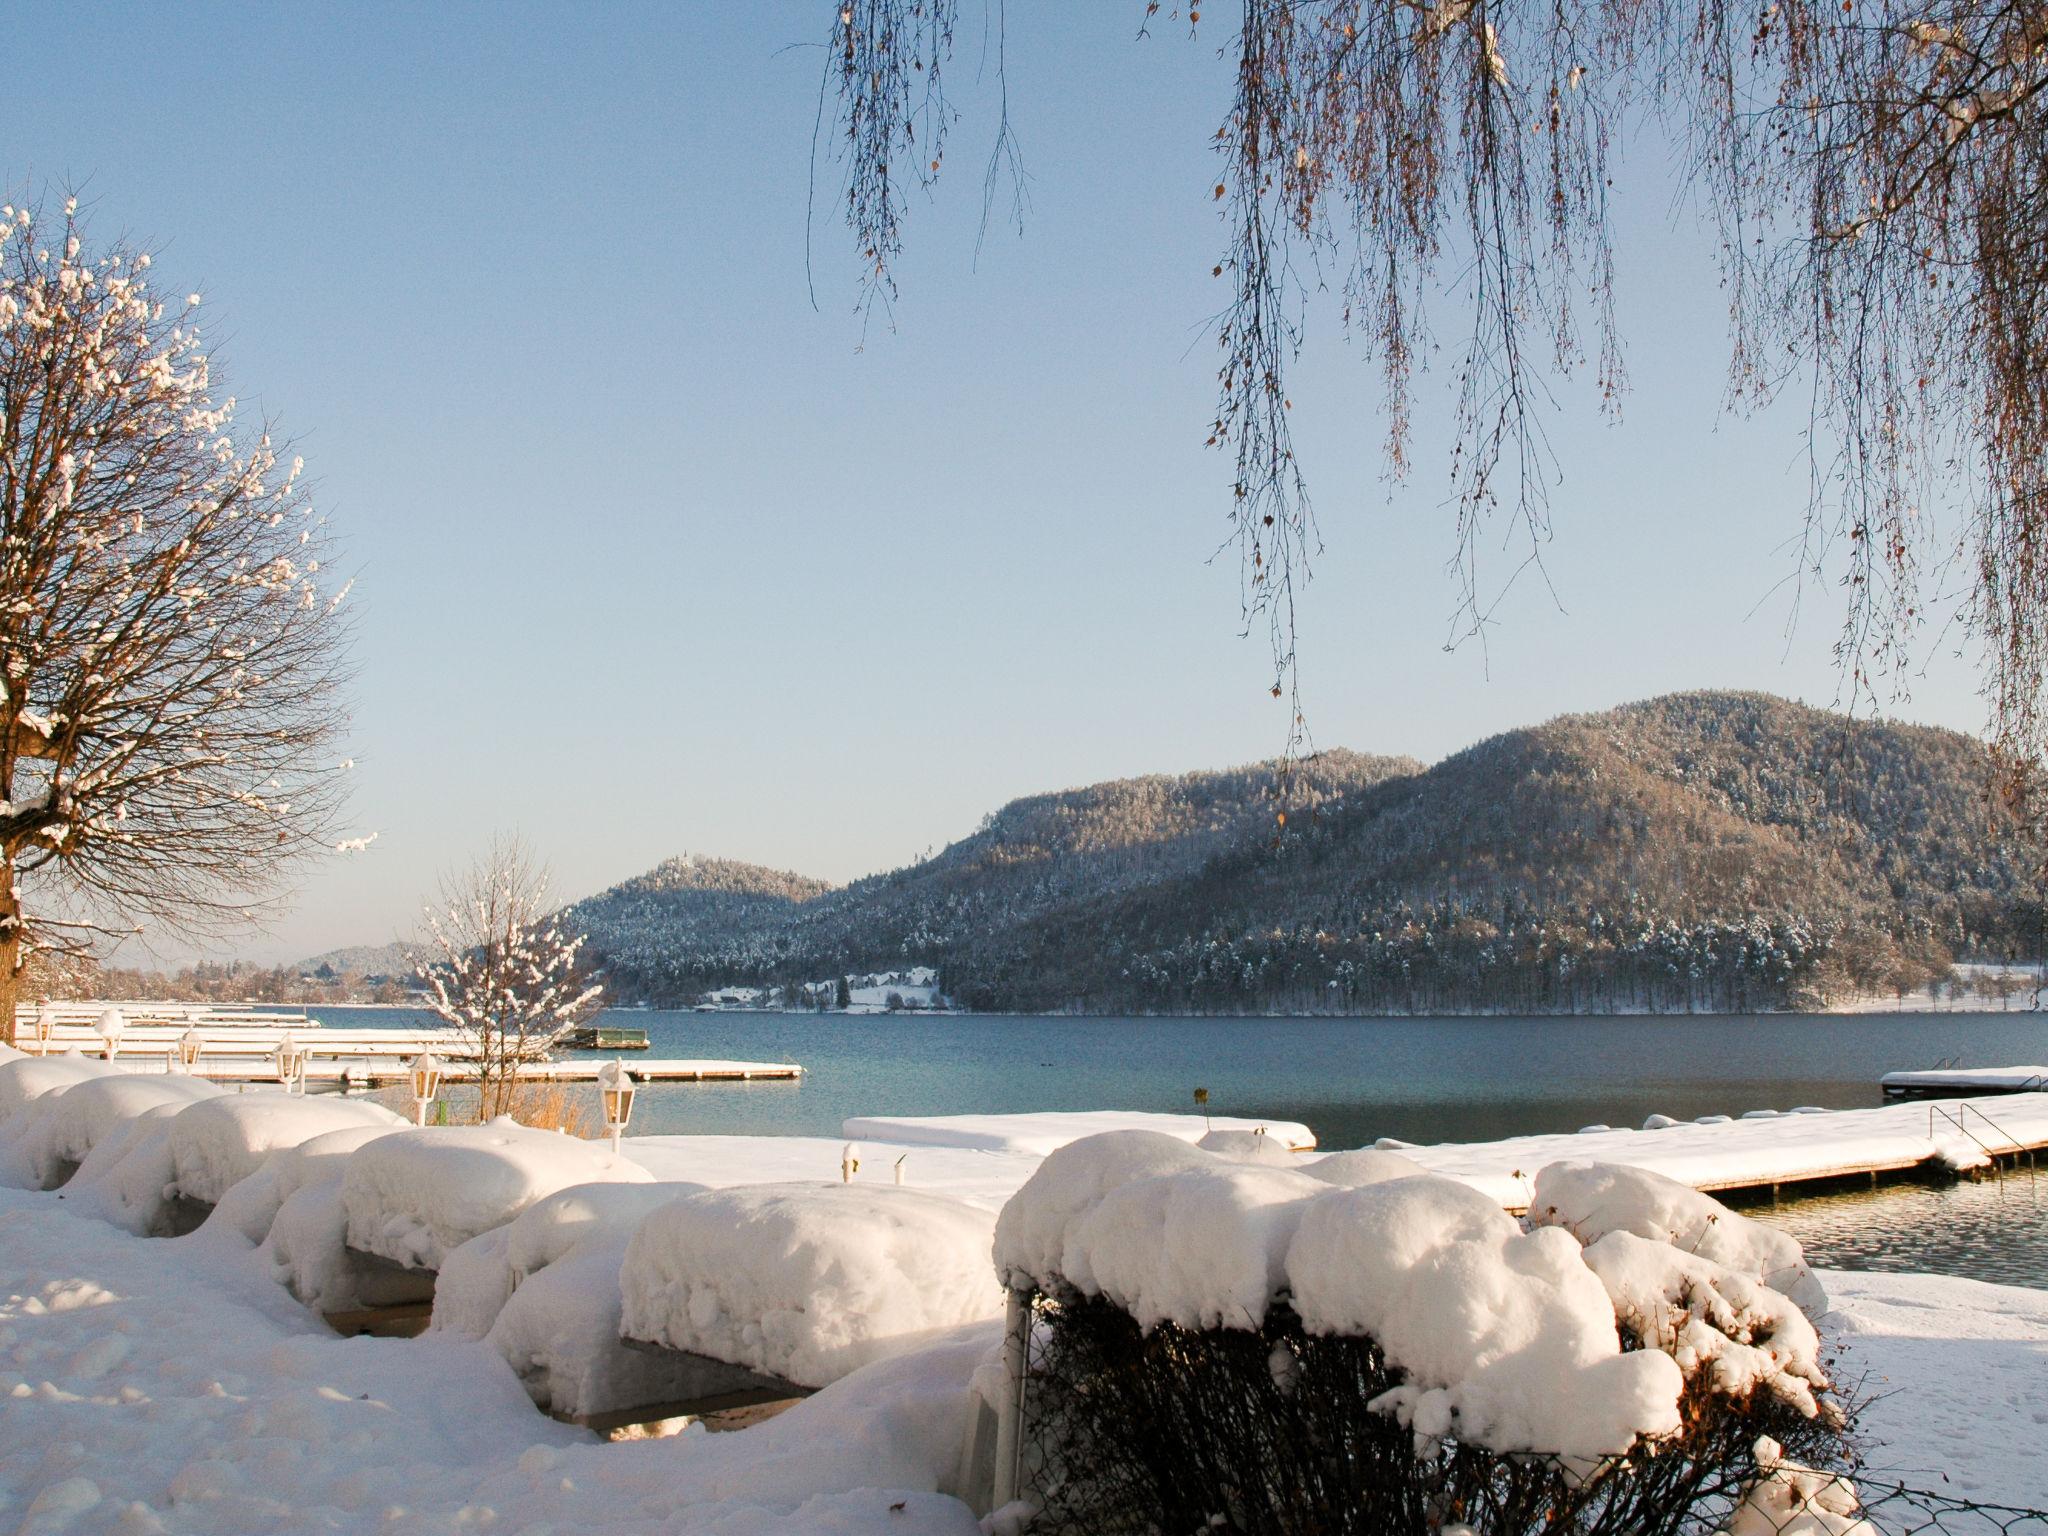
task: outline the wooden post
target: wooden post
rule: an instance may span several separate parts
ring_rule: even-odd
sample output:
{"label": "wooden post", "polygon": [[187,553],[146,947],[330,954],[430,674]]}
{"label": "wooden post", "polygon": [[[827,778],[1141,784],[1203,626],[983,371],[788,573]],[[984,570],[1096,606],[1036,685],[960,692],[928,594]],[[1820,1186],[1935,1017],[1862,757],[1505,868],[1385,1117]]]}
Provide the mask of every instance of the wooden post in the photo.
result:
{"label": "wooden post", "polygon": [[1024,1291],[1013,1288],[1006,1292],[1005,1332],[1003,1348],[1004,1386],[998,1415],[991,1509],[1000,1509],[1017,1499],[1021,1479],[1023,1406],[1026,1387],[1028,1342],[1032,1311]]}

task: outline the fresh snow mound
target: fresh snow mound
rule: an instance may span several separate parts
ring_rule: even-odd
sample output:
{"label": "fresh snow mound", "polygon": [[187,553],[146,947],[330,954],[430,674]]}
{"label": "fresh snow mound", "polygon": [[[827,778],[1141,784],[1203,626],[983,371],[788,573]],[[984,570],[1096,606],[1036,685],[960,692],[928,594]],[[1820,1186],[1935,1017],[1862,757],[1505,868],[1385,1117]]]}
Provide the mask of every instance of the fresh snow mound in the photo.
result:
{"label": "fresh snow mound", "polygon": [[1812,1322],[1788,1297],[1711,1259],[1618,1230],[1587,1246],[1583,1258],[1607,1289],[1616,1317],[1649,1347],[1671,1354],[1688,1380],[1705,1370],[1712,1391],[1743,1400],[1760,1387],[1769,1390],[1811,1418],[1819,1412],[1813,1393],[1828,1384],[1819,1362],[1819,1340]]}
{"label": "fresh snow mound", "polygon": [[603,1181],[648,1183],[652,1176],[635,1163],[612,1155],[603,1144],[521,1126],[506,1116],[482,1126],[408,1130],[370,1142],[347,1160],[342,1188],[347,1214],[347,1245],[410,1267],[438,1269],[448,1253],[476,1235],[505,1224],[540,1199],[568,1186]]}
{"label": "fresh snow mound", "polygon": [[1788,1235],[1738,1214],[1708,1195],[1656,1172],[1624,1165],[1574,1160],[1549,1164],[1537,1172],[1527,1214],[1532,1225],[1564,1226],[1585,1245],[1593,1244],[1611,1232],[1624,1231],[1692,1253],[1751,1277],[1791,1298],[1810,1318],[1828,1310],[1827,1294],[1806,1263],[1799,1243]]}
{"label": "fresh snow mound", "polygon": [[1408,1379],[1372,1403],[1413,1427],[1420,1442],[1453,1435],[1495,1450],[1594,1456],[1625,1453],[1638,1436],[1661,1436],[1677,1429],[1682,1375],[1670,1356],[1649,1350],[1622,1354],[1610,1298],[1569,1234],[1549,1228],[1527,1233],[1489,1197],[1457,1181],[1429,1176],[1328,1193],[1309,1204],[1285,1260],[1294,1306],[1311,1334],[1370,1335]]}
{"label": "fresh snow mound", "polygon": [[309,1097],[276,1091],[225,1094],[193,1105],[172,1122],[171,1145],[177,1194],[207,1204],[217,1204],[234,1184],[254,1173],[270,1154],[331,1131],[372,1126],[390,1130],[404,1125],[400,1117],[374,1103],[337,1097]]}
{"label": "fresh snow mound", "polygon": [[895,1186],[835,1184],[742,1187],[685,1195],[644,1219],[627,1247],[621,1275],[624,1336],[698,1353],[804,1385],[820,1388],[873,1360],[919,1348],[945,1331],[1000,1314],[1004,1298],[990,1271],[991,1216],[983,1210],[943,1196]]}
{"label": "fresh snow mound", "polygon": [[487,1334],[487,1343],[503,1356],[538,1406],[561,1414],[591,1414],[660,1402],[674,1371],[661,1356],[625,1345],[620,1334],[623,1317],[621,1270],[629,1240],[615,1235],[593,1237],[525,1281],[509,1296]]}
{"label": "fresh snow mound", "polygon": [[98,1143],[145,1112],[165,1106],[181,1107],[220,1094],[219,1087],[202,1079],[178,1075],[103,1074],[78,1081],[65,1090],[40,1097],[20,1119],[26,1123],[10,1138],[4,1159],[0,1159],[0,1178],[18,1187],[47,1190],[65,1183]]}
{"label": "fresh snow mound", "polygon": [[0,1124],[7,1122],[25,1105],[49,1093],[60,1092],[77,1083],[113,1072],[108,1064],[73,1054],[60,1056],[12,1058],[0,1063]]}
{"label": "fresh snow mound", "polygon": [[1264,1163],[1277,1166],[1300,1167],[1302,1162],[1283,1140],[1267,1134],[1263,1129],[1250,1130],[1218,1129],[1205,1134],[1196,1144],[1200,1149],[1222,1156],[1249,1163]]}
{"label": "fresh snow mound", "polygon": [[886,1117],[855,1117],[844,1120],[841,1131],[847,1138],[900,1144],[942,1146],[1048,1155],[1084,1138],[1120,1131],[1146,1131],[1193,1143],[1214,1131],[1263,1132],[1291,1151],[1309,1151],[1317,1145],[1310,1128],[1295,1122],[1228,1117],[1107,1110],[1018,1114]]}
{"label": "fresh snow mound", "polygon": [[1394,1179],[1420,1176],[1429,1172],[1422,1165],[1395,1152],[1375,1149],[1362,1149],[1336,1153],[1300,1164],[1302,1171],[1325,1183],[1346,1188],[1362,1187]]}
{"label": "fresh snow mound", "polygon": [[1854,1484],[1839,1475],[1808,1467],[1785,1456],[1781,1445],[1769,1437],[1760,1437],[1754,1448],[1760,1476],[1744,1490],[1744,1497],[1721,1536],[1880,1536],[1879,1528],[1862,1518]]}
{"label": "fresh snow mound", "polygon": [[[606,1243],[621,1248],[648,1214],[682,1195],[701,1191],[704,1186],[688,1183],[609,1183],[580,1184],[561,1189],[528,1207],[506,1225],[478,1235],[447,1254],[437,1277],[431,1328],[480,1338],[488,1333],[509,1298],[529,1280],[585,1244]],[[616,1315],[617,1266],[610,1281]]]}
{"label": "fresh snow mound", "polygon": [[1007,1286],[1052,1286],[1066,1275],[1069,1229],[1120,1186],[1159,1175],[1213,1166],[1218,1160],[1184,1140],[1149,1130],[1125,1130],[1088,1137],[1053,1151],[1002,1209],[996,1224],[994,1252],[996,1267]]}
{"label": "fresh snow mound", "polygon": [[282,1203],[305,1185],[339,1175],[347,1158],[365,1144],[386,1135],[395,1134],[398,1128],[387,1124],[373,1123],[329,1131],[271,1153],[254,1173],[231,1186],[218,1202],[206,1225],[213,1231],[234,1230],[251,1244],[262,1244]]}

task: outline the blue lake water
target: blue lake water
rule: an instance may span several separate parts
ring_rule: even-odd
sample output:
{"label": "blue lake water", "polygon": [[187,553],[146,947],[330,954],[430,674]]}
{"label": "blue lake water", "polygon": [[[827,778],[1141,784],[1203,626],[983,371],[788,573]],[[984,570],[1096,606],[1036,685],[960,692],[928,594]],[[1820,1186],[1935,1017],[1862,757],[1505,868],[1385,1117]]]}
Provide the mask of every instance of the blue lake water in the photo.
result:
{"label": "blue lake water", "polygon": [[[654,1055],[800,1062],[807,1071],[800,1083],[659,1086],[644,1090],[632,1127],[642,1133],[837,1135],[846,1116],[1114,1109],[1191,1112],[1193,1089],[1207,1087],[1212,1113],[1302,1120],[1328,1149],[1365,1145],[1381,1135],[1422,1142],[1482,1140],[1523,1133],[1569,1131],[1591,1123],[1637,1125],[1652,1112],[1680,1117],[1810,1105],[1844,1109],[1881,1104],[1880,1075],[1955,1059],[1966,1065],[2048,1063],[2048,1015],[2034,1013],[1390,1019],[1276,1018],[1116,1018],[656,1012],[625,1009],[606,1020],[647,1030]],[[2021,1283],[2048,1283],[2048,1191],[2024,1171],[1987,1182],[1795,1200],[1754,1213],[1792,1227],[1822,1264],[1929,1269]],[[432,1020],[396,1011],[314,1008],[327,1022],[392,1026]]]}

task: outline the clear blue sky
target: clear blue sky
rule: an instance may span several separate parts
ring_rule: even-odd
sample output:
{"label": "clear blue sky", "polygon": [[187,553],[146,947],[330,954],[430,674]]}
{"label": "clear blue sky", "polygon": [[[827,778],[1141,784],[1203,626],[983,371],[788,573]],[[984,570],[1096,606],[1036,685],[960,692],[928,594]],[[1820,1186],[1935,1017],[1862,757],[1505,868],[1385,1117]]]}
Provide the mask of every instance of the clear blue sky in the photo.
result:
{"label": "clear blue sky", "polygon": [[[502,829],[522,831],[553,864],[560,893],[579,896],[687,849],[845,878],[896,865],[961,835],[1007,797],[1112,776],[1269,757],[1285,737],[1261,639],[1238,638],[1235,565],[1204,563],[1223,532],[1228,463],[1200,447],[1212,402],[1211,266],[1220,247],[1207,140],[1225,104],[1224,27],[1191,44],[1169,27],[1136,41],[1140,3],[1011,8],[1010,103],[1032,180],[1025,236],[993,231],[976,261],[980,163],[989,141],[979,8],[968,3],[954,74],[965,109],[936,198],[914,208],[896,328],[861,333],[833,166],[820,165],[813,309],[806,274],[806,188],[827,6],[69,7],[5,0],[0,26],[13,67],[0,102],[0,182],[81,189],[97,231],[154,242],[167,285],[202,290],[233,385],[297,436],[359,578],[355,830],[380,834],[374,849],[316,872],[291,915],[240,952],[279,960],[410,930],[435,873]],[[1811,589],[1797,631],[1785,634],[1803,482],[1796,412],[1748,423],[1720,416],[1724,313],[1704,229],[1671,199],[1667,149],[1649,137],[1624,150],[1621,302],[1635,387],[1621,427],[1601,423],[1583,386],[1563,391],[1552,430],[1564,471],[1549,562],[1561,606],[1527,583],[1504,605],[1489,653],[1441,648],[1454,602],[1442,451],[1449,369],[1422,380],[1417,474],[1405,489],[1382,483],[1375,378],[1350,346],[1325,333],[1293,389],[1327,543],[1303,616],[1303,680],[1318,742],[1434,758],[1502,728],[1679,688],[1733,685],[1830,702],[1839,594]],[[1974,730],[1983,717],[1969,666],[1931,648],[1930,669],[1895,713]]]}

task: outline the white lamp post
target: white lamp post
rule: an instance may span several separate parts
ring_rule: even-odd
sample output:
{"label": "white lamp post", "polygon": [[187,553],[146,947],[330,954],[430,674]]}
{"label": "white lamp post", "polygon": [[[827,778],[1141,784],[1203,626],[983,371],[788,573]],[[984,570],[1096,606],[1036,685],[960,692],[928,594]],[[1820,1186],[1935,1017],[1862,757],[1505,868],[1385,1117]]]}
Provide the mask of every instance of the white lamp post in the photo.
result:
{"label": "white lamp post", "polygon": [[276,1049],[279,1077],[287,1093],[302,1093],[308,1052],[288,1031],[280,1039]]}
{"label": "white lamp post", "polygon": [[442,1074],[442,1065],[431,1052],[424,1052],[412,1061],[410,1072],[411,1086],[416,1108],[416,1125],[425,1126],[428,1107],[437,1096]]}
{"label": "white lamp post", "polygon": [[610,1137],[614,1156],[618,1155],[623,1131],[629,1121],[636,1090],[634,1081],[621,1062],[616,1059],[600,1067],[597,1078],[605,1124]]}
{"label": "white lamp post", "polygon": [[118,1007],[109,1007],[102,1012],[96,1027],[104,1042],[103,1058],[111,1063],[126,1026],[126,1020]]}
{"label": "white lamp post", "polygon": [[194,1071],[203,1052],[205,1041],[200,1031],[195,1027],[187,1030],[180,1038],[176,1047],[176,1058],[185,1072],[190,1073]]}
{"label": "white lamp post", "polygon": [[46,1000],[41,1005],[36,1016],[35,1031],[39,1056],[48,1054],[56,1023],[56,1012],[52,1004]]}
{"label": "white lamp post", "polygon": [[848,1143],[842,1148],[842,1183],[850,1183],[860,1165],[860,1146],[856,1143]]}

